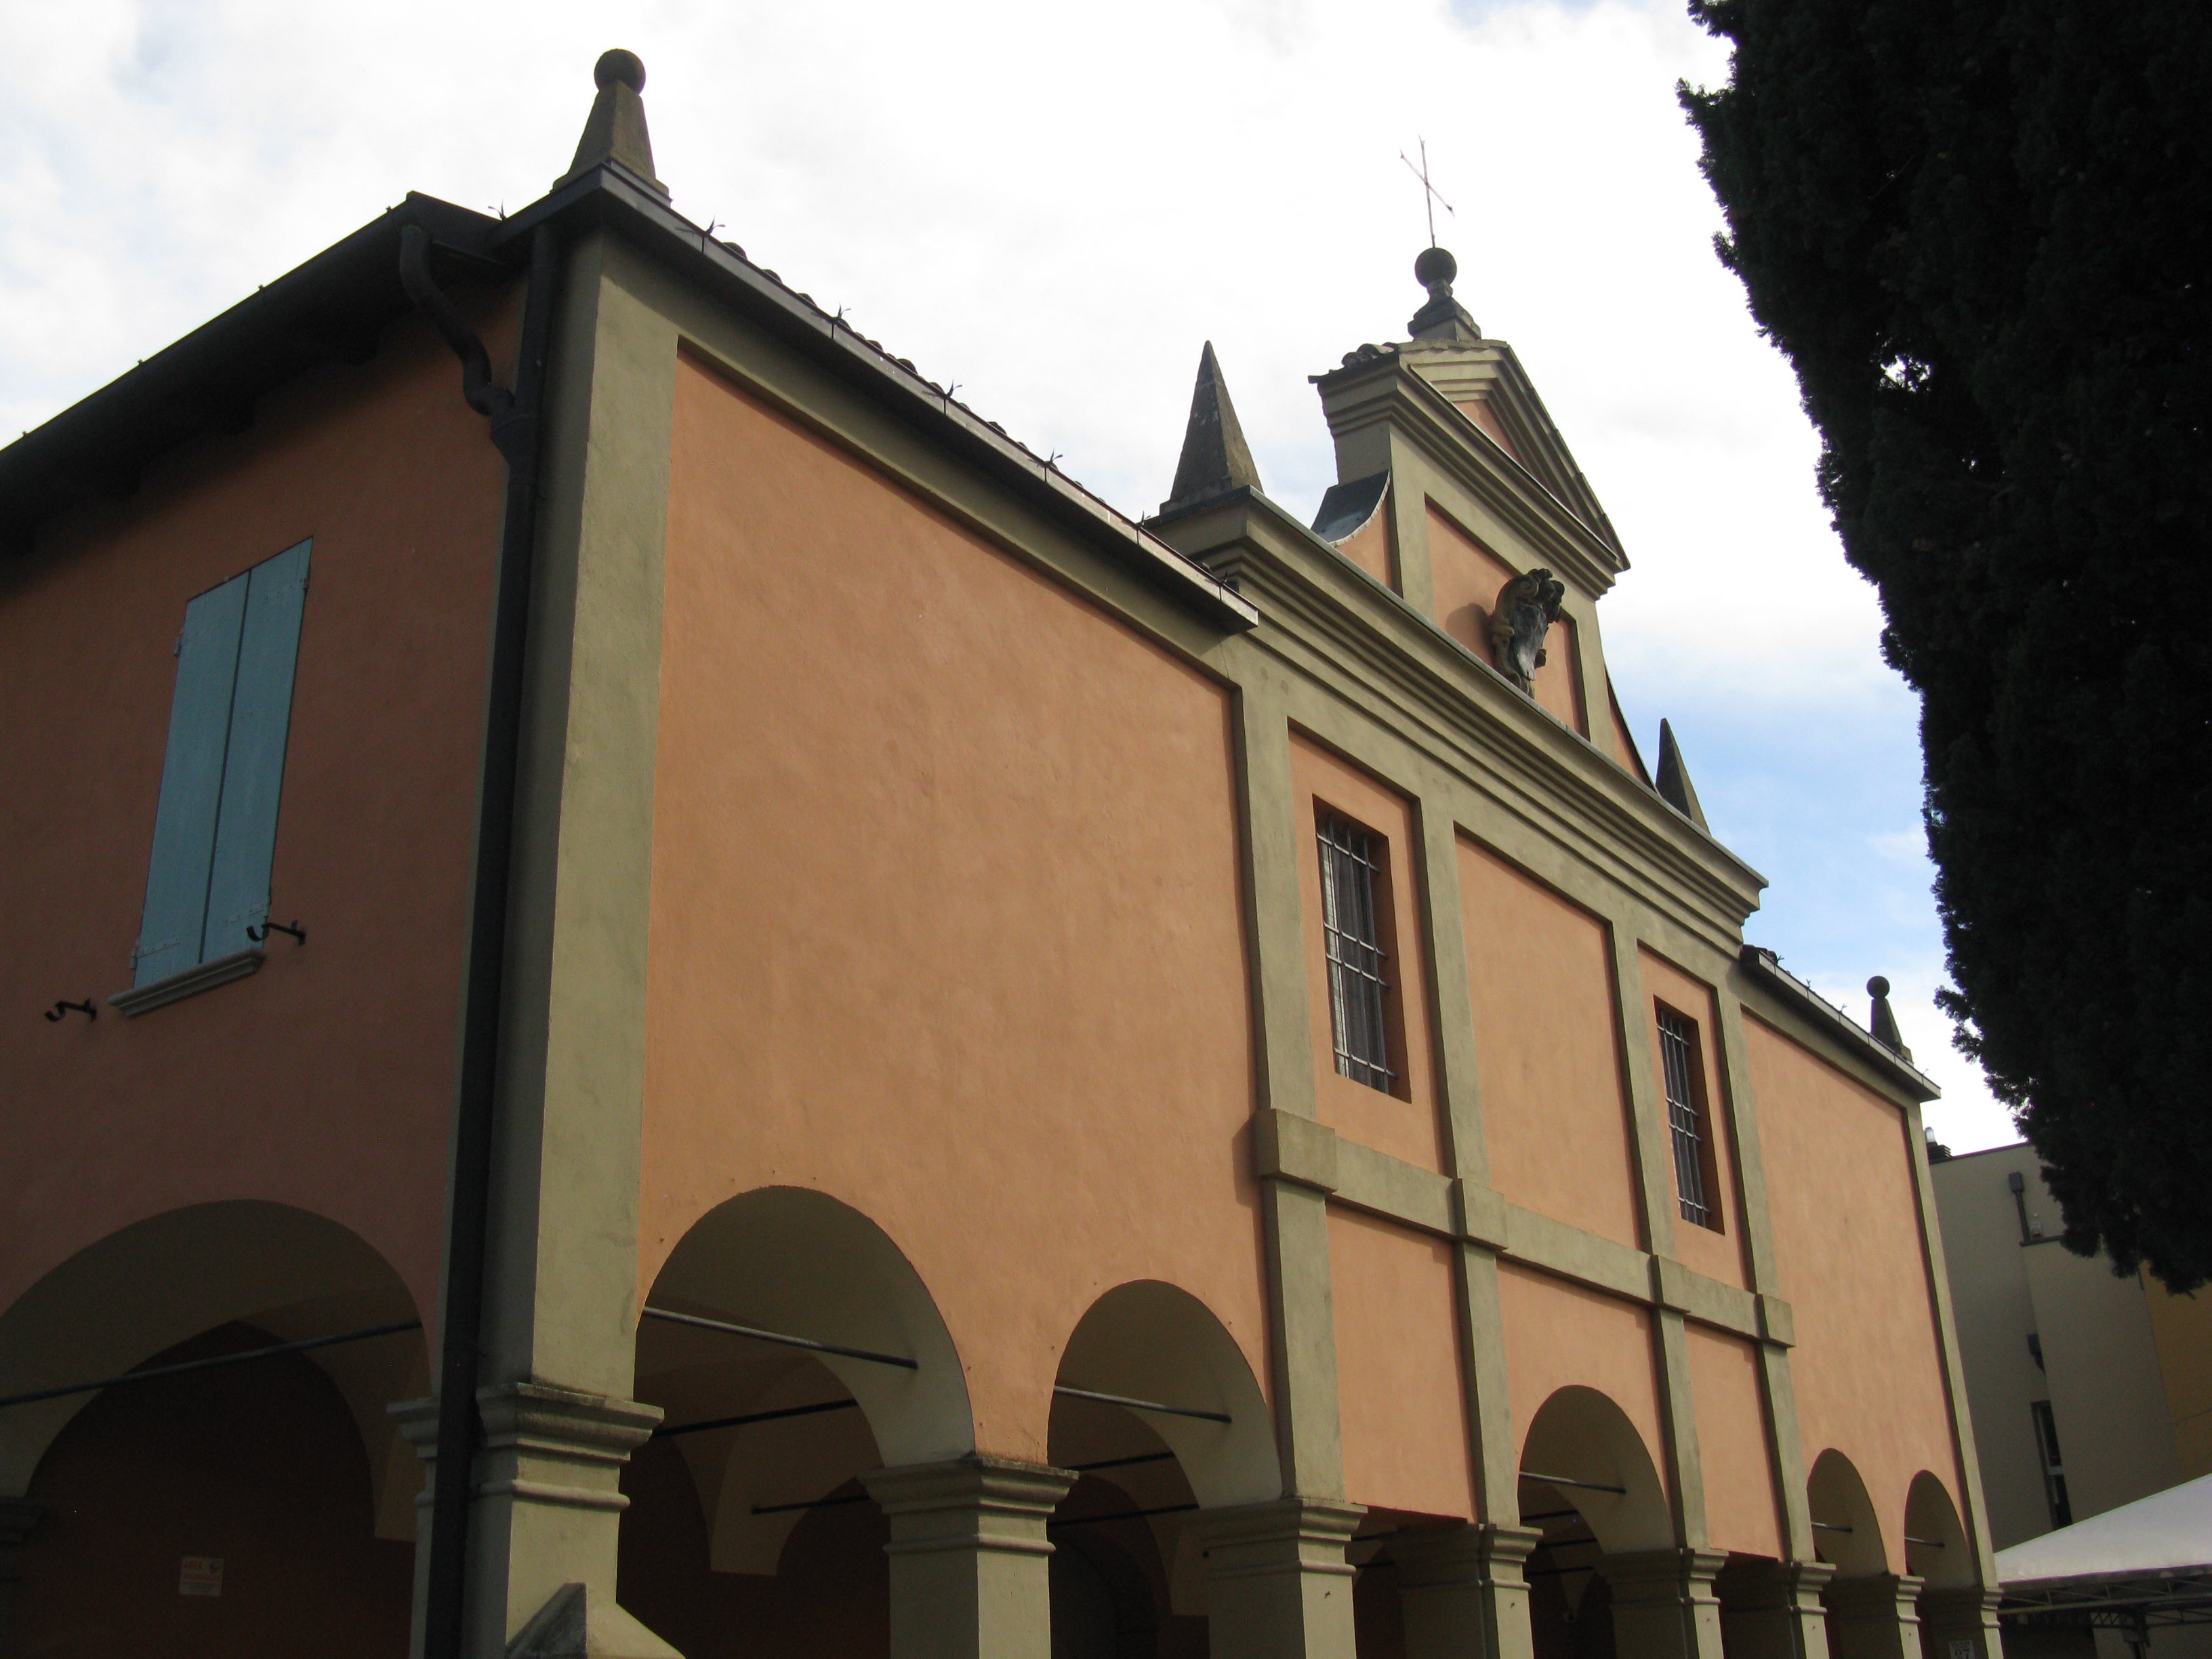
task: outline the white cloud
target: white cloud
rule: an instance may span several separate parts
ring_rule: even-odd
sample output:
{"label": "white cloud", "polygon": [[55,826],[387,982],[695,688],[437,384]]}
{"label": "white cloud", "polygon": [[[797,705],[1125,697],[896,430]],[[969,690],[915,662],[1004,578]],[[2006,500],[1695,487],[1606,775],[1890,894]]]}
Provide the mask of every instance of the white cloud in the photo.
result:
{"label": "white cloud", "polygon": [[[1709,244],[1720,222],[1673,88],[1723,77],[1725,54],[1669,1],[1133,0],[1104,9],[984,0],[813,8],[763,3],[300,5],[294,0],[82,0],[68,8],[13,6],[0,92],[0,430],[39,421],[417,188],[475,208],[522,205],[567,167],[599,49],[619,43],[643,56],[658,161],[678,205],[938,379],[1125,509],[1146,511],[1166,493],[1200,341],[1214,340],[1270,491],[1309,510],[1334,473],[1310,376],[1362,341],[1397,337],[1420,297],[1409,268],[1425,239],[1421,192],[1397,157],[1425,137],[1466,303],[1492,333],[1513,340],[1628,545],[1635,567],[1605,606],[1609,659],[1641,740],[1674,712],[1710,812],[1778,884],[1752,931],[1806,972],[1850,982],[1917,962],[1931,991],[1941,957],[1917,841],[1911,704],[1878,657],[1875,595],[1844,564],[1809,481],[1816,449],[1785,364],[1759,337]],[[1916,1051],[1949,1053],[1912,1015]]]}

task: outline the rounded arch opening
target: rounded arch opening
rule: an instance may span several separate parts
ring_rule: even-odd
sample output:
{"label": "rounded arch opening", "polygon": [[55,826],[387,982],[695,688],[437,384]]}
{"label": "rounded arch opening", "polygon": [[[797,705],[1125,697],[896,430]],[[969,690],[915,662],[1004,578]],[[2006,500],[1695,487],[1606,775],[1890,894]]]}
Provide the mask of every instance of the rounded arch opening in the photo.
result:
{"label": "rounded arch opening", "polygon": [[1932,1471],[1922,1470],[1911,1483],[1903,1524],[1907,1572],[1923,1580],[1926,1588],[1938,1589],[1967,1588],[1978,1583],[1973,1556],[1956,1508],[1943,1482]]}
{"label": "rounded arch opening", "polygon": [[[1055,1604],[1056,1642],[1080,1652],[1080,1640],[1142,1646],[1167,1618],[1200,1618],[1206,1611],[1203,1561],[1188,1516],[1195,1510],[1267,1501],[1281,1495],[1282,1485],[1271,1416],[1251,1364],[1226,1327],[1200,1298],[1162,1280],[1133,1280],[1112,1288],[1091,1303],[1068,1336],[1055,1376],[1048,1435],[1049,1459],[1079,1476],[1058,1510],[1052,1533],[1056,1549],[1076,1549],[1093,1565],[1120,1565],[1103,1580],[1116,1589],[1111,1604],[1092,1596],[1087,1638],[1078,1636],[1075,1610]],[[1175,1408],[1162,1411],[1090,1397],[1094,1395]],[[1079,1571],[1071,1565],[1055,1576],[1055,1592]]]}
{"label": "rounded arch opening", "polygon": [[1614,1650],[1610,1587],[1603,1571],[1607,1556],[1668,1547],[1674,1538],[1671,1512],[1657,1469],[1636,1426],[1614,1401],[1595,1389],[1571,1384],[1547,1398],[1531,1422],[1522,1449],[1517,1491],[1520,1521],[1541,1534],[1528,1564],[1531,1613],[1541,1651],[1606,1654]]}
{"label": "rounded arch opening", "polygon": [[[919,1273],[888,1234],[860,1212],[813,1189],[775,1186],[738,1195],[701,1217],[668,1256],[647,1297],[636,1337],[636,1394],[667,1413],[653,1443],[638,1453],[635,1472],[649,1486],[655,1468],[675,1460],[690,1487],[680,1498],[662,1480],[651,1504],[625,1517],[626,1540],[663,1523],[702,1530],[706,1570],[775,1579],[795,1539],[842,1533],[816,1521],[866,1502],[855,1478],[878,1467],[939,1462],[972,1451],[975,1441],[964,1372],[948,1329]],[[906,1366],[772,1343],[653,1317],[656,1310],[912,1361]],[[703,1606],[697,1586],[671,1581],[659,1624],[641,1607],[648,1623],[678,1634]],[[653,1510],[696,1498],[697,1522],[674,1522]]]}
{"label": "rounded arch opening", "polygon": [[[121,1229],[58,1263],[0,1313],[0,1397],[70,1387],[74,1391],[0,1410],[0,1497],[25,1498],[31,1526],[19,1551],[10,1632],[31,1650],[174,1651],[210,1643],[236,1651],[289,1651],[312,1646],[342,1656],[383,1651],[406,1639],[419,1462],[386,1408],[428,1392],[427,1337],[413,1328],[302,1352],[267,1352],[273,1346],[414,1322],[419,1313],[402,1278],[374,1248],[345,1226],[313,1212],[265,1200],[228,1200],[168,1211]],[[125,1376],[131,1380],[94,1391],[75,1385]]]}
{"label": "rounded arch opening", "polygon": [[[0,1316],[0,1397],[125,1374],[173,1348],[228,1325],[246,1325],[281,1344],[422,1316],[401,1277],[374,1247],[346,1226],[309,1211],[265,1200],[233,1200],[187,1206],[138,1221],[83,1249],[46,1273]],[[379,1536],[411,1540],[421,1465],[386,1413],[387,1404],[428,1392],[428,1335],[415,1331],[313,1352],[304,1357],[331,1379],[346,1401],[372,1468]],[[47,1449],[96,1395],[83,1392],[0,1411],[0,1497],[24,1493]]]}
{"label": "rounded arch opening", "polygon": [[1808,1504],[1816,1558],[1834,1565],[1838,1580],[1875,1576],[1890,1571],[1879,1517],[1856,1468],[1845,1455],[1832,1448],[1822,1452],[1815,1462],[1808,1483]]}

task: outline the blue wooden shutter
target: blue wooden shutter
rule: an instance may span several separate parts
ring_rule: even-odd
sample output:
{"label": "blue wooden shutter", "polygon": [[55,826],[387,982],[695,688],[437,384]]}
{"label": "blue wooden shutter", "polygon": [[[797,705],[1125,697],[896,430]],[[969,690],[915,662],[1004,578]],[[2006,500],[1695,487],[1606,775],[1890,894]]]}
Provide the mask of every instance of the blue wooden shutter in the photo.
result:
{"label": "blue wooden shutter", "polygon": [[201,958],[215,958],[249,946],[246,929],[266,921],[298,642],[308,574],[310,543],[303,542],[250,570],[216,833]]}
{"label": "blue wooden shutter", "polygon": [[135,983],[143,984],[192,966],[200,960],[210,880],[222,789],[233,698],[249,579],[241,574],[190,602],[178,648],[178,665],[140,939],[135,955]]}

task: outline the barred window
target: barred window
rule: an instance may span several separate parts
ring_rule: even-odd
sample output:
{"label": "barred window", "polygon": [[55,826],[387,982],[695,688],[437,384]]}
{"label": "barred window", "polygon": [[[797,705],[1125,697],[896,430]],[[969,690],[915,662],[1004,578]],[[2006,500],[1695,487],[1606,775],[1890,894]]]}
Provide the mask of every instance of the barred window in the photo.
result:
{"label": "barred window", "polygon": [[1395,1084],[1386,1013],[1385,955],[1377,911],[1377,878],[1381,866],[1376,836],[1336,815],[1324,812],[1319,820],[1318,833],[1326,961],[1336,1071],[1342,1076],[1388,1092]]}
{"label": "barred window", "polygon": [[1657,1022],[1680,1214],[1689,1223],[1710,1228],[1716,1224],[1706,1183],[1706,1127],[1695,1084],[1697,1028],[1683,1016],[1662,1007],[1658,1011]]}

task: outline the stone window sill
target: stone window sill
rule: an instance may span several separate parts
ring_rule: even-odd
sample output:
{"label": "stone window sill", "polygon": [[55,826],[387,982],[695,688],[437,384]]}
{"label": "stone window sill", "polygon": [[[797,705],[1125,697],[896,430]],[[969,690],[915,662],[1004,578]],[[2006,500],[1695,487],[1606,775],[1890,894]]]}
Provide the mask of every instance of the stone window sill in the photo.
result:
{"label": "stone window sill", "polygon": [[257,945],[208,960],[162,978],[115,994],[107,999],[108,1005],[127,1018],[255,973],[265,959],[265,951]]}

